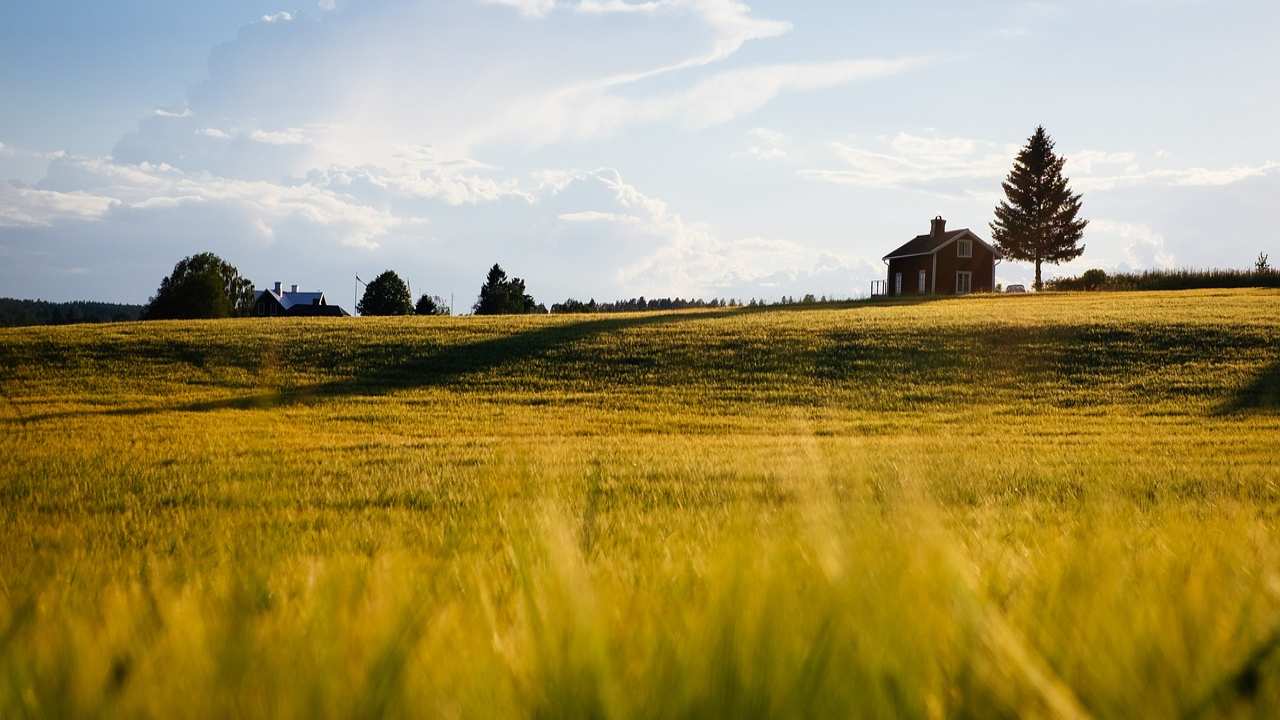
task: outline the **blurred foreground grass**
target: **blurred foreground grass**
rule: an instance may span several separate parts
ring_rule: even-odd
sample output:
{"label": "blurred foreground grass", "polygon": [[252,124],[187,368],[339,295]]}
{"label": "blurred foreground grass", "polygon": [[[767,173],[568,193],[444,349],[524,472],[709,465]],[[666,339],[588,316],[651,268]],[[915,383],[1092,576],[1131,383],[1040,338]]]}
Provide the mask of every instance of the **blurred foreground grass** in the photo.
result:
{"label": "blurred foreground grass", "polygon": [[201,322],[0,330],[0,716],[579,716],[606,717],[946,716],[1271,717],[1280,702],[1280,291],[1235,291],[982,297],[919,303],[587,317]]}

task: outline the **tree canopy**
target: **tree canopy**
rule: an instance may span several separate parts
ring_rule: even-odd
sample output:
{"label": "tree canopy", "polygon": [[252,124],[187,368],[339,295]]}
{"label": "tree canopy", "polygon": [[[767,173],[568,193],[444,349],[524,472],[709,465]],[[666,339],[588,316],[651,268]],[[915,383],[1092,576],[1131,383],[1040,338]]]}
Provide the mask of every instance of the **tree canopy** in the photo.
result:
{"label": "tree canopy", "polygon": [[1055,143],[1044,128],[1040,125],[1017,156],[1013,168],[1002,186],[1006,196],[995,209],[996,220],[991,224],[992,236],[997,247],[1005,257],[1015,260],[1035,262],[1035,289],[1042,289],[1041,263],[1055,264],[1072,260],[1080,256],[1085,248],[1079,243],[1089,221],[1079,218],[1082,196],[1071,192],[1068,179],[1062,174],[1066,159],[1055,154]]}
{"label": "tree canopy", "polygon": [[143,319],[187,319],[220,318],[247,314],[251,308],[255,297],[252,283],[241,277],[237,269],[213,253],[205,252],[185,258],[176,264],[171,274],[163,279],[157,291],[143,311]]}
{"label": "tree canopy", "polygon": [[482,287],[477,301],[473,307],[473,312],[478,315],[489,315],[545,313],[546,309],[538,305],[531,295],[527,294],[524,280],[517,278],[509,278],[499,265],[495,264],[490,270]]}
{"label": "tree canopy", "polygon": [[366,285],[364,294],[357,304],[357,310],[361,315],[375,316],[411,315],[415,311],[408,286],[394,271],[386,270]]}
{"label": "tree canopy", "polygon": [[451,310],[441,297],[427,294],[423,294],[416,303],[415,308],[415,313],[421,315],[449,315]]}

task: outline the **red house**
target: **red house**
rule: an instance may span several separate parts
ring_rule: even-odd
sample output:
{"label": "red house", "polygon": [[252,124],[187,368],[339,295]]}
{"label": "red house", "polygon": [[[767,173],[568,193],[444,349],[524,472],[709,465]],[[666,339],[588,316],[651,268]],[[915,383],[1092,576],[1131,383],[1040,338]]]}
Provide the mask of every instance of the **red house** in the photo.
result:
{"label": "red house", "polygon": [[891,296],[968,294],[974,292],[991,292],[994,287],[995,267],[1000,258],[998,250],[968,229],[946,231],[946,221],[940,216],[932,220],[931,233],[918,236],[884,257],[888,272],[885,294]]}

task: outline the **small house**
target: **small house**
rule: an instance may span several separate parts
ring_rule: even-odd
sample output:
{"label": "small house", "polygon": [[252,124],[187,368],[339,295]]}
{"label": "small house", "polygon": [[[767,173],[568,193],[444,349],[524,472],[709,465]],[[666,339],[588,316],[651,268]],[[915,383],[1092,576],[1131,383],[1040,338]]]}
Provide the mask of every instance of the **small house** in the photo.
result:
{"label": "small house", "polygon": [[992,292],[995,282],[995,267],[1001,256],[995,248],[968,229],[947,230],[945,220],[940,216],[932,220],[930,233],[918,236],[894,250],[882,259],[889,269],[883,294],[893,296],[928,295],[958,295],[976,292]]}
{"label": "small house", "polygon": [[275,282],[273,288],[265,289],[258,292],[253,306],[252,315],[263,317],[283,316],[300,317],[343,317],[349,314],[339,306],[328,304],[323,292],[304,292],[298,290],[298,285],[294,284],[287,290],[282,289],[282,282]]}

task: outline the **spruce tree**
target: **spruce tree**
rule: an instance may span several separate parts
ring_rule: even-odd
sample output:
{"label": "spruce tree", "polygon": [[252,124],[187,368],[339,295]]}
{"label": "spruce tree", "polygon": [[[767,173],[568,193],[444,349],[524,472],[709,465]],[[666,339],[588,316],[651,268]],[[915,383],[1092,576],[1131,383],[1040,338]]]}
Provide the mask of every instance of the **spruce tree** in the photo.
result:
{"label": "spruce tree", "polygon": [[508,278],[507,273],[496,263],[489,271],[482,286],[477,300],[473,307],[473,312],[478,315],[491,315],[545,313],[545,308],[538,305],[532,296],[526,293],[525,281],[517,277]]}
{"label": "spruce tree", "polygon": [[1085,247],[1079,242],[1089,221],[1079,218],[1082,196],[1071,192],[1067,179],[1062,172],[1066,160],[1054,153],[1055,143],[1041,125],[1017,156],[1012,170],[1002,185],[1007,199],[1001,202],[995,209],[996,220],[991,224],[992,237],[997,247],[1006,258],[1035,263],[1035,290],[1042,289],[1041,263],[1057,264],[1075,259],[1083,253]]}

